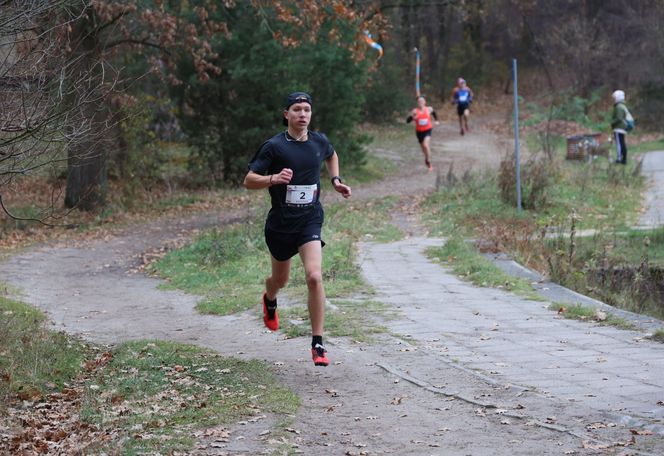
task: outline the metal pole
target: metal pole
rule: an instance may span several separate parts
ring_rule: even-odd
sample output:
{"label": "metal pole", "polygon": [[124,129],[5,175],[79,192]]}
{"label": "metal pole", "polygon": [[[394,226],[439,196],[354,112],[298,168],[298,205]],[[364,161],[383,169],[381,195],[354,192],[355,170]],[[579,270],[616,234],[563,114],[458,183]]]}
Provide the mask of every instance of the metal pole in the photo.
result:
{"label": "metal pole", "polygon": [[520,174],[520,155],[519,132],[519,116],[518,93],[517,66],[517,60],[513,58],[513,70],[514,92],[514,125],[515,147],[515,167],[516,179],[517,205],[518,211],[522,211],[521,183]]}
{"label": "metal pole", "polygon": [[416,46],[414,50],[416,53],[416,78],[415,83],[416,97],[418,97],[419,98],[421,94],[420,89],[420,52]]}

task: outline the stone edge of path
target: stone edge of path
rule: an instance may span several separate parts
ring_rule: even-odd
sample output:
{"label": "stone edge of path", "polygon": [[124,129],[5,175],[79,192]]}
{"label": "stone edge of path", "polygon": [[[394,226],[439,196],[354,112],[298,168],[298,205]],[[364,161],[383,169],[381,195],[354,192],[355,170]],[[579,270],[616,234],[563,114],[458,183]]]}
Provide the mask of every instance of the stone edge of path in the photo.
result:
{"label": "stone edge of path", "polygon": [[483,256],[509,275],[527,279],[531,281],[536,293],[547,301],[573,305],[577,304],[605,311],[623,319],[634,325],[642,331],[649,332],[654,332],[658,330],[664,330],[664,321],[645,315],[638,314],[612,306],[603,302],[576,292],[556,283],[547,280],[539,273],[524,266],[503,254],[496,254],[490,253]]}

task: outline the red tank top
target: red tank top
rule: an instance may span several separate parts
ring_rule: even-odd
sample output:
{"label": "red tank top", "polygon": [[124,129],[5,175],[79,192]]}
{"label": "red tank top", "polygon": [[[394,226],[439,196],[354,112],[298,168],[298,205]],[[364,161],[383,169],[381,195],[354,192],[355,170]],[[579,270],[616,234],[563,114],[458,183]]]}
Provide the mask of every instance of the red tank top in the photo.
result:
{"label": "red tank top", "polygon": [[416,131],[421,132],[427,131],[433,128],[432,127],[431,116],[428,107],[424,108],[426,109],[420,110],[419,108],[415,108],[415,112],[416,114],[414,119],[416,127]]}

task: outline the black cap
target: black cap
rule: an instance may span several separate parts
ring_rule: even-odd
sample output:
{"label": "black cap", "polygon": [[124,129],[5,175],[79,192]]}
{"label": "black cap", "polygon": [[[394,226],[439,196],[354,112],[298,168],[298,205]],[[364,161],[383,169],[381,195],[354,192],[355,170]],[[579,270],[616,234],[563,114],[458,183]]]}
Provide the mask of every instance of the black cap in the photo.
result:
{"label": "black cap", "polygon": [[285,109],[287,110],[292,105],[298,103],[305,102],[312,105],[312,101],[311,96],[304,92],[295,92],[288,95],[286,104]]}

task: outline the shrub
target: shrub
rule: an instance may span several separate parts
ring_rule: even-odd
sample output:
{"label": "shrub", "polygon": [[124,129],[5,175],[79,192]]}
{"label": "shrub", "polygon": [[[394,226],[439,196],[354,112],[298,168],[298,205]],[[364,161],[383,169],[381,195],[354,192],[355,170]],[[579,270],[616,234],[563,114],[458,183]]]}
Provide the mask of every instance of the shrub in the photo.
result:
{"label": "shrub", "polygon": [[[554,160],[547,158],[545,154],[537,154],[530,158],[521,168],[521,192],[522,206],[524,209],[537,210],[541,210],[547,206],[547,191],[558,172]],[[514,155],[508,155],[501,161],[498,176],[498,185],[500,190],[501,198],[508,204],[516,204],[517,199],[516,190],[516,161]]]}

